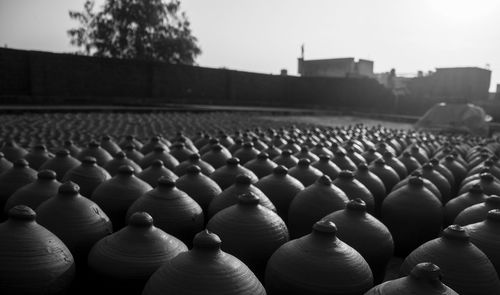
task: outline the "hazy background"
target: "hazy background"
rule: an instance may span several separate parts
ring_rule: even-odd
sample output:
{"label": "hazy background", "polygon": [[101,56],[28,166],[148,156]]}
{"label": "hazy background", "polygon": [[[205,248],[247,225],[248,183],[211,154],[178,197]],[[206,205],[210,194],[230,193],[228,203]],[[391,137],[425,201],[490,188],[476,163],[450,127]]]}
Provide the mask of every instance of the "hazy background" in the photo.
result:
{"label": "hazy background", "polygon": [[[490,0],[314,0],[308,1],[300,0],[181,0],[181,7],[190,20],[193,33],[198,39],[203,52],[197,59],[198,65],[218,68],[223,67],[231,69],[273,74],[278,74],[281,69],[287,69],[290,74],[297,75],[297,59],[300,55],[300,45],[305,43],[305,59],[349,57],[373,59],[375,72],[386,72],[395,67],[398,75],[416,74],[418,70],[428,71],[440,67],[473,66],[492,69],[491,91],[495,91],[496,84],[500,82],[500,0]],[[62,52],[77,51],[70,45],[66,31],[79,24],[69,18],[68,10],[82,10],[84,0],[0,0],[0,45],[12,48]],[[97,7],[105,1],[99,0]]]}

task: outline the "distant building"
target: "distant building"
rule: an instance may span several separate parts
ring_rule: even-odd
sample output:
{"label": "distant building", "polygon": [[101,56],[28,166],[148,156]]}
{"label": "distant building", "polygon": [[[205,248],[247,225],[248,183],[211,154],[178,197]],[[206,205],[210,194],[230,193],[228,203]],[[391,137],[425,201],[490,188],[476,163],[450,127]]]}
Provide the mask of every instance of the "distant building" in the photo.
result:
{"label": "distant building", "polygon": [[301,76],[308,77],[350,77],[366,77],[373,78],[373,61],[361,59],[357,61],[353,58],[319,59],[321,60],[306,60],[302,57],[298,59],[298,72]]}
{"label": "distant building", "polygon": [[497,84],[496,92],[495,95],[495,99],[500,99],[500,84]]}
{"label": "distant building", "polygon": [[456,68],[437,68],[435,72],[432,72],[425,76],[421,76],[407,80],[407,86],[411,94],[416,97],[435,99],[440,101],[451,102],[465,102],[477,100],[486,100],[489,96],[489,89],[491,77],[491,70],[474,67],[458,67]]}

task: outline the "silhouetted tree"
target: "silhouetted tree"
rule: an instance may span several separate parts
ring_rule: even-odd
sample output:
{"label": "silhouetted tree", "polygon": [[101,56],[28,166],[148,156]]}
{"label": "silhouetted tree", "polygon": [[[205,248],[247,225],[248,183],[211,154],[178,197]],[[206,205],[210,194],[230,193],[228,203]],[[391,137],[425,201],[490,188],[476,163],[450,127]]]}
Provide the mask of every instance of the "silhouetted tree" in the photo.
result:
{"label": "silhouetted tree", "polygon": [[197,44],[197,39],[192,35],[189,22],[184,12],[180,12],[180,0],[172,0],[167,3],[161,0],[107,0],[100,11],[94,12],[95,0],[87,0],[84,5],[84,10],[80,12],[74,11],[69,12],[70,17],[80,22],[80,27],[72,29],[68,31],[72,44],[83,49],[78,53],[103,57],[130,58],[164,61],[172,63],[193,64],[196,57],[201,51]]}

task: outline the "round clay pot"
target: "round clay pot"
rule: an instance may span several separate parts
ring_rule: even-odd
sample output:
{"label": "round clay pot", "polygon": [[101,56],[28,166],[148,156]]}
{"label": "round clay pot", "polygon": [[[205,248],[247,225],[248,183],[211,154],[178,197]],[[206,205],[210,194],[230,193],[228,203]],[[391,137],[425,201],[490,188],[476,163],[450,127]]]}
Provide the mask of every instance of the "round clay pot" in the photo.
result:
{"label": "round clay pot", "polygon": [[273,159],[273,160],[277,165],[281,165],[284,166],[289,169],[292,168],[298,164],[299,160],[299,159],[294,156],[291,151],[291,150],[286,149],[288,150],[282,150],[282,153],[278,156]]}
{"label": "round clay pot", "polygon": [[346,156],[350,159],[352,160],[356,167],[361,164],[366,162],[365,158],[360,154],[356,152],[354,148],[350,147],[349,146],[346,150]]}
{"label": "round clay pot", "polygon": [[331,156],[327,154],[322,154],[320,155],[319,156],[319,160],[311,164],[311,166],[319,170],[324,174],[328,176],[333,180],[337,178],[341,170],[336,164],[331,161]]}
{"label": "round clay pot", "polygon": [[303,146],[299,152],[294,154],[294,156],[298,158],[299,160],[304,158],[309,160],[311,163],[315,162],[319,160],[319,157],[315,154],[310,151],[308,147],[304,146]]}
{"label": "round clay pot", "polygon": [[104,149],[99,145],[99,143],[95,141],[92,141],[88,144],[87,148],[83,149],[78,155],[77,157],[80,161],[84,162],[82,161],[87,157],[94,157],[96,160],[97,165],[104,167],[106,163],[112,160],[113,158],[111,154],[110,154]]}
{"label": "round clay pot", "polygon": [[390,152],[386,152],[383,154],[383,158],[386,164],[387,165],[394,169],[400,178],[401,179],[405,179],[408,175],[408,171],[405,165],[397,158]]}
{"label": "round clay pot", "polygon": [[476,204],[481,203],[485,201],[487,197],[484,193],[479,184],[476,184],[471,187],[468,192],[461,195],[451,200],[446,204],[444,208],[445,224],[452,224],[458,214],[465,209]]}
{"label": "round clay pot", "polygon": [[170,151],[169,153],[176,158],[179,162],[180,163],[189,159],[189,157],[193,152],[185,146],[185,144],[180,142],[176,142],[170,146]]}
{"label": "round clay pot", "polygon": [[421,172],[423,178],[427,179],[433,183],[438,189],[440,191],[442,203],[445,204],[453,197],[451,194],[451,185],[444,176],[434,169],[432,163],[427,163],[422,166]]}
{"label": "round clay pot", "polygon": [[114,231],[118,230],[125,226],[125,216],[128,209],[138,198],[148,191],[152,190],[152,187],[147,183],[135,176],[134,175],[134,170],[129,165],[120,167],[117,175],[99,185],[92,194],[91,199],[108,215],[112,222]]}
{"label": "round clay pot", "polygon": [[144,158],[144,154],[134,148],[135,147],[131,145],[127,145],[129,146],[124,147],[123,151],[124,151],[127,157],[128,158],[132,160],[136,163],[139,164],[142,159]]}
{"label": "round clay pot", "polygon": [[369,165],[369,170],[380,178],[384,184],[385,187],[387,192],[388,192],[392,191],[394,186],[401,180],[399,176],[395,170],[391,167],[387,165],[383,159],[378,159],[374,161]]}
{"label": "round clay pot", "polygon": [[367,210],[370,214],[374,214],[375,205],[374,198],[371,192],[360,182],[354,178],[354,174],[348,170],[344,170],[340,172],[340,173],[338,178],[333,181],[333,184],[342,190],[347,196],[351,200],[356,198],[360,198],[365,202]]}
{"label": "round clay pot", "polygon": [[87,157],[83,160],[81,165],[71,169],[65,174],[62,180],[63,182],[72,181],[79,185],[81,194],[86,197],[89,198],[97,187],[102,183],[110,179],[111,179],[111,175],[103,168],[97,165],[95,158],[91,157]]}
{"label": "round clay pot", "polygon": [[500,196],[492,195],[493,196],[488,196],[484,202],[473,205],[461,211],[454,220],[454,224],[465,226],[466,225],[475,223],[480,222],[486,219],[489,211],[495,209],[500,209]]}
{"label": "round clay pot", "polygon": [[368,263],[373,273],[375,284],[381,283],[385,275],[387,265],[393,254],[394,246],[392,237],[388,229],[384,224],[367,212],[367,207],[365,202],[359,198],[348,201],[345,209],[336,211],[323,217],[322,220],[326,221],[330,221],[336,224],[338,228],[337,237],[359,252]]}
{"label": "round clay pot", "polygon": [[268,154],[269,155],[269,159],[273,159],[279,156],[282,152],[283,151],[276,146],[272,144],[270,144],[267,149],[265,149],[261,152],[264,152]]}
{"label": "round clay pot", "polygon": [[498,275],[500,272],[500,254],[498,250],[500,249],[500,209],[489,210],[486,220],[480,222],[468,225],[464,227],[469,235],[472,243],[485,253],[494,266]]}
{"label": "round clay pot", "polygon": [[155,219],[155,223],[157,227],[181,240],[189,246],[195,234],[204,228],[204,216],[203,211],[199,204],[184,192],[176,188],[175,182],[167,178],[159,178],[158,185],[155,189],[145,192],[135,201],[129,207],[126,215],[128,219],[133,213],[143,211],[148,213]]}
{"label": "round clay pot", "polygon": [[74,262],[72,254],[60,239],[35,221],[36,213],[28,207],[23,205],[19,205],[9,209],[9,219],[5,222],[0,224],[0,275],[0,289],[3,294],[63,294],[69,287],[74,277]]}
{"label": "round clay pot", "polygon": [[0,153],[0,174],[4,173],[6,171],[11,168],[12,168],[13,165],[12,162],[11,162],[5,158],[3,153],[1,151]]}
{"label": "round clay pot", "polygon": [[486,255],[470,242],[469,236],[463,227],[456,225],[451,225],[443,231],[442,236],[427,242],[420,246],[407,256],[401,267],[401,273],[408,274],[419,263],[428,261],[432,261],[442,269],[442,281],[447,285],[460,294],[468,295],[493,294],[500,294],[500,281],[497,275],[494,267]]}
{"label": "round clay pot", "polygon": [[245,264],[235,257],[221,250],[221,241],[218,236],[205,230],[196,235],[193,242],[193,249],[188,252],[181,253],[177,256],[164,264],[158,271],[153,274],[143,290],[143,295],[167,294],[186,295],[266,295],[265,289],[253,273]]}
{"label": "round clay pot", "polygon": [[209,177],[217,183],[221,188],[223,190],[234,184],[238,175],[242,174],[246,175],[251,178],[251,183],[255,183],[258,181],[258,177],[250,170],[240,165],[239,158],[231,158],[226,161],[226,165],[216,169]]}
{"label": "round clay pot", "polygon": [[45,145],[35,145],[31,151],[23,157],[26,159],[30,165],[30,167],[36,170],[39,170],[40,166],[53,157],[54,156],[50,153],[49,153]]}
{"label": "round clay pot", "polygon": [[118,172],[120,166],[127,165],[133,168],[136,175],[142,171],[142,168],[136,163],[132,160],[127,158],[126,154],[122,151],[118,151],[120,152],[117,152],[112,160],[106,163],[106,165],[102,168],[106,169],[111,176],[115,176]]}
{"label": "round clay pot", "polygon": [[64,140],[63,149],[64,149],[68,150],[71,156],[76,158],[81,151],[82,149],[71,140],[66,140],[65,142]]}
{"label": "round clay pot", "polygon": [[421,168],[421,164],[407,151],[404,151],[398,158],[405,166],[409,174],[416,170]]}
{"label": "round clay pot", "polygon": [[59,187],[58,192],[56,196],[47,200],[38,206],[36,211],[37,215],[37,222],[49,230],[60,238],[72,253],[75,259],[77,269],[84,268],[87,264],[87,257],[92,246],[100,239],[112,233],[112,225],[110,220],[106,214],[92,201],[80,195],[78,185],[72,182],[67,182]]}
{"label": "round clay pot", "polygon": [[303,184],[292,176],[288,175],[288,169],[281,165],[274,168],[273,173],[259,180],[255,185],[259,189],[269,198],[276,208],[278,214],[287,224],[288,218],[288,210],[291,202],[296,195],[305,188]]}
{"label": "round clay pot", "polygon": [[220,144],[215,144],[211,146],[209,151],[203,154],[202,153],[201,159],[214,167],[214,169],[217,169],[224,166],[226,164],[227,160],[231,159],[232,156],[230,152]]}
{"label": "round clay pot", "polygon": [[166,167],[170,170],[173,171],[178,164],[179,166],[179,161],[174,157],[167,152],[164,148],[160,146],[156,146],[153,151],[145,155],[138,164],[144,169],[145,169],[152,165],[155,161],[156,160],[161,160],[165,166]]}
{"label": "round clay pot", "polygon": [[366,163],[361,163],[358,167],[354,175],[355,179],[359,181],[362,184],[372,193],[374,201],[374,216],[379,217],[382,203],[385,198],[387,194],[385,186],[381,179],[375,174],[369,171],[368,167]]}
{"label": "round clay pot", "polygon": [[387,281],[374,287],[363,295],[414,295],[418,294],[433,295],[459,295],[456,292],[446,285],[441,282],[442,272],[438,266],[429,262],[423,262],[416,265],[411,271],[409,275],[398,279]]}
{"label": "round clay pot", "polygon": [[167,151],[168,153],[169,149],[168,146],[164,143],[162,142],[159,136],[152,136],[149,141],[141,147],[140,148],[136,147],[137,150],[138,148],[140,152],[145,155],[150,153],[154,151],[155,148],[159,146],[163,147],[164,151]]}
{"label": "round clay pot", "polygon": [[404,179],[399,182],[393,187],[392,191],[395,191],[400,188],[408,184],[409,179],[413,177],[417,177],[421,179],[422,179],[425,189],[426,188],[432,192],[440,202],[442,202],[442,198],[441,194],[439,190],[430,180],[423,178],[422,178],[422,174],[417,169],[410,174],[410,176]]}
{"label": "round clay pot", "polygon": [[314,224],[316,222],[326,215],[335,211],[345,209],[345,204],[349,200],[347,196],[341,189],[334,185],[329,177],[324,175],[319,178],[314,184],[297,193],[290,204],[288,215],[288,226],[291,238],[297,238],[306,235]]}
{"label": "round clay pot", "polygon": [[240,163],[243,165],[252,160],[256,158],[259,153],[260,153],[258,149],[254,148],[254,146],[252,142],[245,142],[242,147],[233,153],[233,156],[238,158],[239,160],[240,158]]}
{"label": "round clay pot", "polygon": [[409,151],[410,155],[414,157],[421,165],[423,165],[428,162],[429,162],[429,159],[426,151],[421,147],[417,145],[413,145],[407,149]]}
{"label": "round clay pot", "polygon": [[271,257],[267,265],[265,277],[266,287],[270,294],[362,294],[373,286],[373,277],[369,265],[357,251],[342,241],[337,236],[337,227],[330,221],[319,221],[314,224],[312,233],[301,238],[289,241],[280,247]]}
{"label": "round clay pot", "polygon": [[5,140],[1,148],[0,147],[0,152],[2,152],[5,158],[11,162],[15,162],[16,161],[24,158],[28,153],[28,151],[22,147],[17,144],[14,140],[8,139],[6,140]]}
{"label": "round clay pot", "polygon": [[278,165],[271,160],[269,158],[268,154],[264,152],[262,152],[258,154],[256,158],[247,162],[244,166],[246,168],[250,170],[260,179],[272,173],[274,168],[276,168]]}
{"label": "round clay pot", "polygon": [[218,235],[224,242],[222,245],[222,250],[235,256],[247,265],[258,277],[263,279],[266,264],[271,255],[283,244],[289,240],[289,236],[287,228],[283,220],[273,211],[259,204],[259,197],[251,193],[239,195],[237,204],[226,208],[215,214],[209,221],[207,225],[208,230]]}
{"label": "round clay pot", "polygon": [[310,159],[304,158],[299,160],[298,164],[294,167],[291,168],[288,172],[289,175],[295,178],[301,182],[305,187],[312,185],[317,179],[323,175],[321,171],[315,168],[310,165],[311,164]]}
{"label": "round clay pot", "polygon": [[117,143],[108,135],[103,135],[100,142],[100,146],[104,149],[111,155],[116,155],[119,151],[120,153],[121,149]]}
{"label": "round clay pot", "polygon": [[[280,149],[284,151],[285,150],[290,150],[290,153],[293,154],[298,153],[300,150],[300,146],[294,141],[296,140],[287,140],[287,142],[285,145],[281,146],[280,145]],[[280,163],[278,164],[282,165],[284,164]],[[288,166],[287,168],[289,168]]]}
{"label": "round clay pot", "polygon": [[317,144],[309,151],[319,157],[320,160],[321,158],[321,156],[324,155],[329,156],[329,160],[330,159],[334,156],[333,152],[332,152],[328,149],[321,143],[319,143]]}
{"label": "round clay pot", "polygon": [[7,200],[13,194],[20,188],[37,180],[37,172],[29,167],[27,161],[23,159],[19,160],[15,161],[13,167],[8,170],[0,175],[0,208],[3,210],[0,210],[0,221],[4,219],[3,209]]}
{"label": "round clay pot", "polygon": [[132,146],[135,148],[133,149],[139,150],[145,145],[140,141],[133,135],[128,135],[123,138],[123,140],[119,143],[119,147],[124,148],[128,146]]}
{"label": "round clay pot", "polygon": [[56,180],[56,175],[54,171],[48,170],[43,170],[37,173],[37,180],[18,189],[15,193],[10,196],[5,205],[5,214],[13,207],[17,205],[25,205],[31,208],[35,209],[43,202],[57,195],[58,190],[61,183]]}
{"label": "round clay pot", "polygon": [[212,200],[208,208],[208,216],[210,220],[215,214],[223,209],[238,203],[238,197],[243,194],[252,193],[258,196],[260,200],[260,204],[266,207],[271,210],[276,212],[276,208],[266,195],[259,189],[252,184],[252,178],[245,174],[241,174],[236,177],[234,184],[229,187],[225,189],[217,196]]}
{"label": "round clay pot", "polygon": [[340,151],[335,153],[335,157],[331,160],[342,170],[356,171],[356,165],[350,158],[345,155],[347,154],[341,151]]}
{"label": "round clay pot", "polygon": [[476,183],[480,185],[486,195],[500,195],[500,181],[493,176],[492,174],[488,173],[482,173],[479,179],[477,180],[471,181],[461,186],[458,193],[459,195],[464,193],[468,191],[472,185],[476,184]]}
{"label": "round clay pot", "polygon": [[191,153],[193,154],[189,155],[188,159],[182,162],[175,168],[173,172],[179,177],[187,173],[187,170],[193,165],[195,165],[199,167],[204,175],[208,176],[215,171],[215,168],[210,164],[202,160],[201,159],[199,154],[197,153]]}
{"label": "round clay pot", "polygon": [[163,265],[181,253],[188,251],[186,245],[176,238],[166,233],[153,225],[153,218],[148,214],[144,212],[137,212],[130,219],[128,226],[98,241],[92,248],[88,257],[88,263],[90,268],[96,276],[96,284],[98,284],[101,293],[106,294],[118,293],[121,294],[139,294],[150,277],[156,271]]}
{"label": "round clay pot", "polygon": [[369,148],[369,149],[362,153],[362,155],[368,165],[370,164],[377,159],[382,158],[382,155],[373,148]]}
{"label": "round clay pot", "polygon": [[458,190],[458,185],[455,180],[455,178],[452,172],[437,159],[433,157],[430,161],[434,170],[444,176],[450,185],[451,189],[451,198],[455,197]]}
{"label": "round clay pot", "polygon": [[169,169],[164,166],[163,161],[159,160],[155,160],[149,167],[145,169],[137,175],[137,177],[149,184],[152,187],[156,187],[158,180],[162,177],[166,177],[174,181],[178,179],[177,175]]}
{"label": "round clay pot", "polygon": [[186,174],[177,179],[175,183],[177,188],[182,191],[186,193],[198,203],[202,209],[206,218],[208,218],[208,207],[211,201],[218,195],[222,192],[222,191],[218,184],[207,176],[201,173],[201,168],[195,165],[188,168]]}
{"label": "round clay pot", "polygon": [[441,202],[427,189],[424,186],[422,179],[415,177],[411,177],[407,185],[399,189],[388,194],[382,204],[381,217],[384,224],[389,228],[395,243],[395,255],[401,257],[405,256],[423,243],[438,236],[441,230],[443,219],[443,215]]}
{"label": "round clay pot", "polygon": [[55,153],[55,157],[48,160],[42,164],[39,168],[39,170],[51,170],[55,172],[57,176],[57,181],[61,181],[66,173],[71,169],[80,166],[81,162],[77,159],[71,156],[69,151],[65,149],[61,149]]}

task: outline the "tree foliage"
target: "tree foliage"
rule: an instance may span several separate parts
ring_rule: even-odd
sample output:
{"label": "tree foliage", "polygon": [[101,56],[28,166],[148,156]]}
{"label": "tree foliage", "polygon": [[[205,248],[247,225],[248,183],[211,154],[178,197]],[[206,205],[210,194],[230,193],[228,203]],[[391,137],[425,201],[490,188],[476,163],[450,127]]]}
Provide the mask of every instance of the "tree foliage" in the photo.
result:
{"label": "tree foliage", "polygon": [[106,0],[100,11],[94,12],[95,0],[87,0],[84,5],[84,10],[80,12],[76,11],[69,11],[70,17],[81,24],[78,28],[70,29],[68,33],[71,39],[71,44],[82,49],[78,53],[103,57],[129,58],[164,61],[172,63],[193,64],[196,57],[201,51],[197,44],[197,39],[192,35],[189,22],[184,12],[180,12],[180,0],[171,0],[167,3],[161,0]]}

